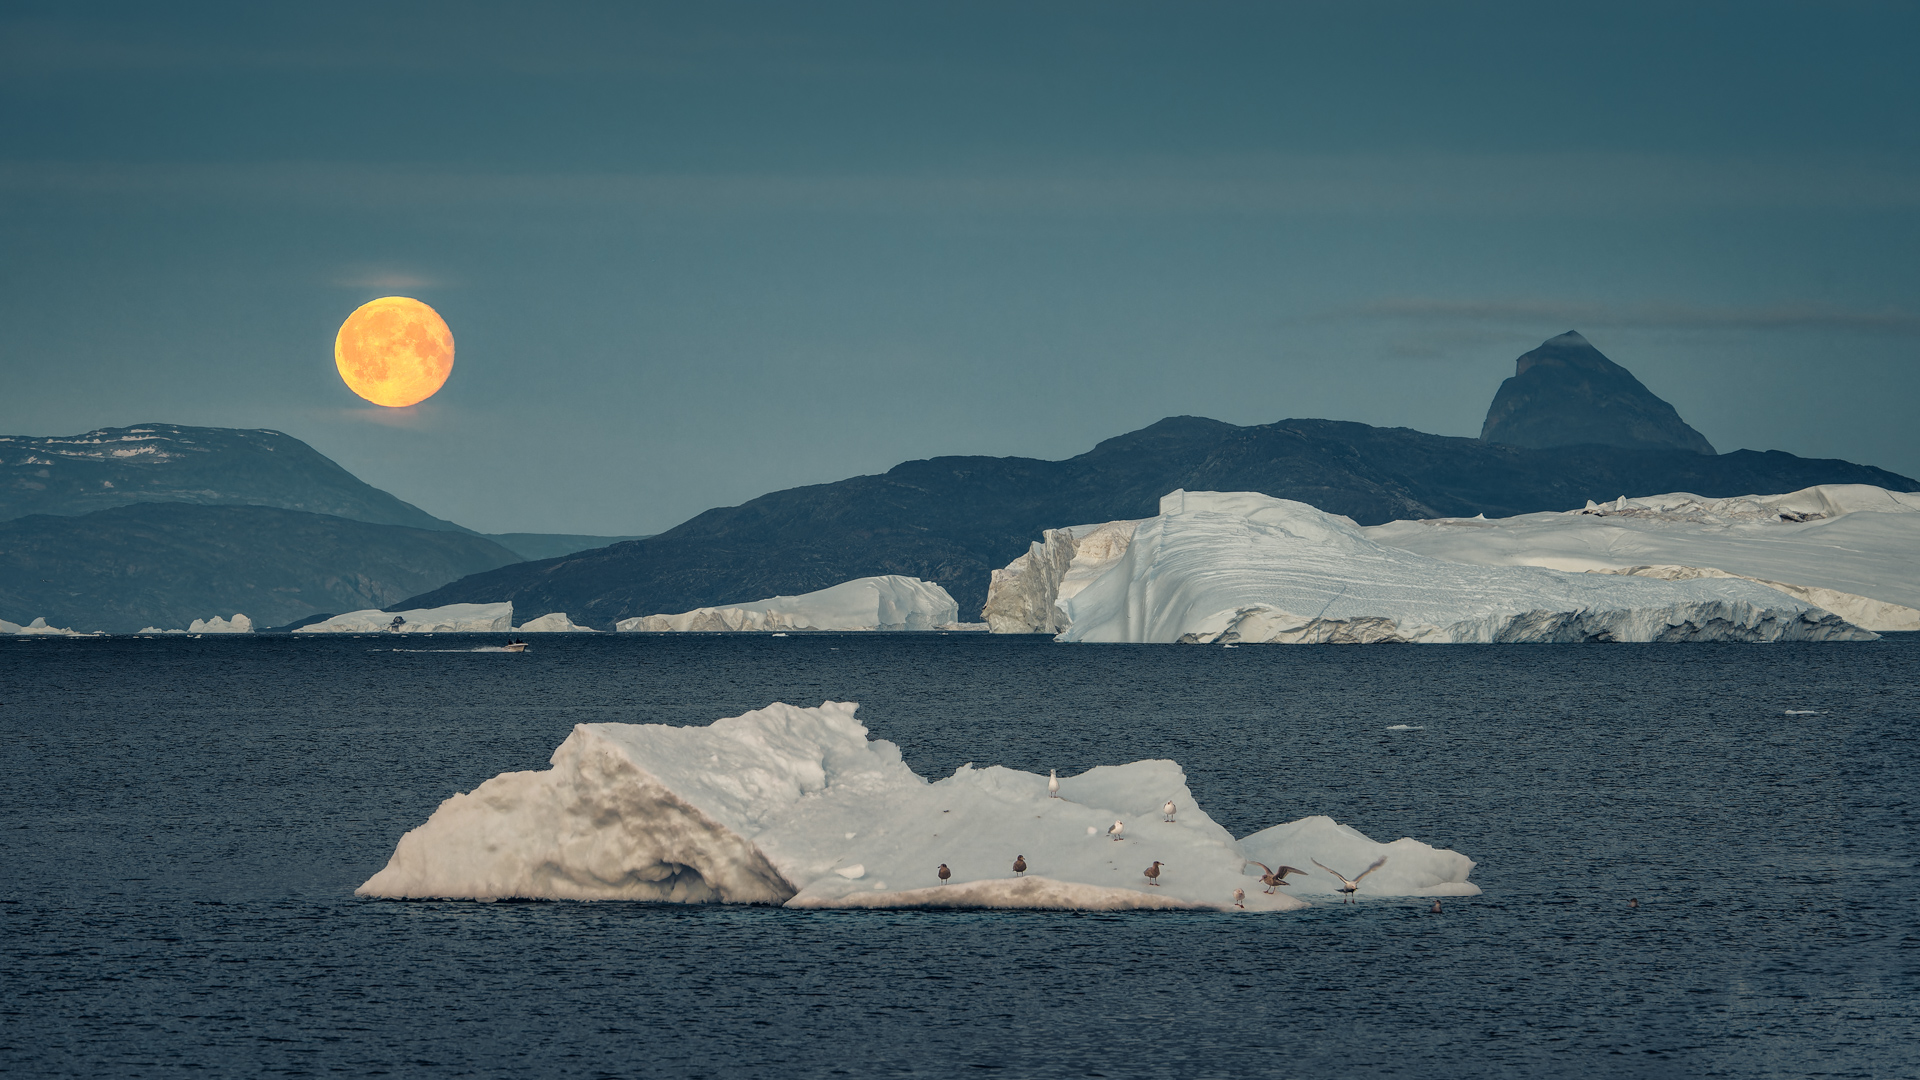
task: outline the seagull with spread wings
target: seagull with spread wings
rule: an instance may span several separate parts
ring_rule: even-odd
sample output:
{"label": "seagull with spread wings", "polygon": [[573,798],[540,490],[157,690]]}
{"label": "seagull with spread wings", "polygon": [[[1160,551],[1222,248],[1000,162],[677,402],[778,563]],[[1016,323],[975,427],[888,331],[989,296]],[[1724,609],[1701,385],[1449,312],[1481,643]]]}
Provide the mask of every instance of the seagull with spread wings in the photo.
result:
{"label": "seagull with spread wings", "polygon": [[1252,865],[1260,866],[1265,872],[1261,879],[1263,884],[1267,886],[1266,893],[1273,893],[1276,887],[1286,885],[1286,875],[1291,874],[1305,874],[1304,870],[1283,865],[1277,869],[1270,868],[1258,861],[1248,860]]}
{"label": "seagull with spread wings", "polygon": [[1338,891],[1345,894],[1345,902],[1352,902],[1353,894],[1357,892],[1360,881],[1386,863],[1388,857],[1382,856],[1356,877],[1350,879],[1315,860],[1311,860],[1316,865],[1341,881],[1343,886]]}

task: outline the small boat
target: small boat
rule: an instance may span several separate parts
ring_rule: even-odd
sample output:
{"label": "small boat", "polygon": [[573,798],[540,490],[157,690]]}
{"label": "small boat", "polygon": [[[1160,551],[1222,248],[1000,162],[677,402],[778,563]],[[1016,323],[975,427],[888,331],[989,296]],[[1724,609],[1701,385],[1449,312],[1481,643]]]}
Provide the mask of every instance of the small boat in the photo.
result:
{"label": "small boat", "polygon": [[517,639],[509,641],[504,647],[505,651],[516,653],[524,652],[527,648],[527,643]]}

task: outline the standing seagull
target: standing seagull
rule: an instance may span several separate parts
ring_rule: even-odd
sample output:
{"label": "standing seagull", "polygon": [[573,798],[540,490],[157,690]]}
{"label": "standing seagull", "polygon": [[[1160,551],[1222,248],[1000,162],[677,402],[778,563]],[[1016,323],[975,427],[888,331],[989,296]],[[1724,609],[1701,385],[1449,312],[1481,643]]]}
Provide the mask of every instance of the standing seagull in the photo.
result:
{"label": "standing seagull", "polygon": [[1017,855],[1012,865],[1013,872],[1017,874],[1023,874],[1027,869],[1027,864],[1023,855]]}
{"label": "standing seagull", "polygon": [[1170,799],[1163,806],[1164,821],[1173,822],[1175,819],[1176,807],[1174,801]]}
{"label": "standing seagull", "polygon": [[1235,888],[1233,896],[1234,900],[1234,904],[1236,908],[1244,908],[1245,892],[1243,888]]}
{"label": "standing seagull", "polygon": [[941,885],[945,885],[951,875],[951,871],[945,863],[939,865],[937,872]]}
{"label": "standing seagull", "polygon": [[1288,874],[1305,874],[1304,870],[1283,865],[1277,869],[1270,869],[1265,864],[1250,860],[1251,864],[1261,866],[1265,873],[1260,880],[1267,886],[1266,892],[1273,893],[1276,887],[1288,884],[1285,879]]}
{"label": "standing seagull", "polygon": [[1116,841],[1123,839],[1122,834],[1124,830],[1124,821],[1117,820],[1107,831],[1110,838]]}
{"label": "standing seagull", "polygon": [[1345,894],[1345,902],[1353,902],[1353,894],[1357,891],[1360,880],[1379,868],[1386,863],[1388,857],[1382,856],[1355,878],[1350,879],[1315,860],[1311,860],[1314,864],[1342,881],[1343,887],[1338,891]]}
{"label": "standing seagull", "polygon": [[1148,867],[1143,872],[1147,878],[1150,885],[1159,886],[1160,867],[1163,865],[1160,861],[1155,861]]}
{"label": "standing seagull", "polygon": [[1057,770],[1050,769],[1050,775],[1048,785],[1049,796],[1052,798],[1059,798],[1059,781],[1057,777]]}

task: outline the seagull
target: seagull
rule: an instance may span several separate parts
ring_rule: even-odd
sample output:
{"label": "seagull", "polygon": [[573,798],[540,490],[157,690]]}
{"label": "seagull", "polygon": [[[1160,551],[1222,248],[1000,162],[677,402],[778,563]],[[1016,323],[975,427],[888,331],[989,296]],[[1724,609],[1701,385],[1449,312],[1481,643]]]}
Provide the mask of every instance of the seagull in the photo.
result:
{"label": "seagull", "polygon": [[939,865],[937,872],[939,878],[942,885],[946,884],[951,875],[951,871],[945,863]]}
{"label": "seagull", "polygon": [[1637,898],[1631,898],[1629,901],[1629,908],[1636,908],[1639,906]]}
{"label": "seagull", "polygon": [[1116,841],[1123,839],[1122,834],[1124,830],[1124,821],[1117,820],[1107,831],[1110,838]]}
{"label": "seagull", "polygon": [[1155,861],[1148,867],[1143,872],[1147,878],[1150,885],[1159,885],[1160,868],[1163,864],[1159,861]]}
{"label": "seagull", "polygon": [[1311,860],[1314,864],[1342,881],[1344,887],[1338,891],[1344,894],[1347,902],[1352,902],[1354,893],[1357,892],[1359,881],[1386,863],[1388,857],[1382,856],[1355,878],[1349,879],[1316,860]]}
{"label": "seagull", "polygon": [[1017,874],[1023,874],[1027,869],[1027,864],[1023,855],[1017,855],[1012,865],[1013,872]]}
{"label": "seagull", "polygon": [[1049,797],[1053,798],[1059,798],[1059,781],[1057,777],[1057,770],[1050,769],[1050,774],[1048,784]]}
{"label": "seagull", "polygon": [[1441,914],[1442,911],[1441,903],[1437,898],[1430,909],[1430,914]]}
{"label": "seagull", "polygon": [[1236,888],[1233,895],[1234,903],[1237,908],[1244,908],[1245,892],[1243,888]]}
{"label": "seagull", "polygon": [[1259,865],[1266,872],[1262,877],[1262,881],[1267,887],[1266,892],[1273,893],[1276,887],[1286,885],[1286,876],[1291,873],[1305,874],[1304,870],[1283,865],[1276,870],[1268,868],[1265,864],[1249,860],[1254,865]]}
{"label": "seagull", "polygon": [[1171,822],[1175,820],[1176,807],[1174,801],[1170,799],[1163,805],[1163,813],[1166,821]]}

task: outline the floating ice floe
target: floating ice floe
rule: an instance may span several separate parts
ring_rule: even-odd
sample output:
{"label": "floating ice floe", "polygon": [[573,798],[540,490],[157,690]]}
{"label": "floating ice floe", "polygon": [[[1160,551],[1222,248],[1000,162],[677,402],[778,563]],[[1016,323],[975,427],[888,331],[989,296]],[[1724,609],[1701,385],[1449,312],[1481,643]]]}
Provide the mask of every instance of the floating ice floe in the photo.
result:
{"label": "floating ice floe", "polygon": [[322,622],[297,628],[293,633],[368,633],[390,631],[405,633],[448,633],[506,632],[512,629],[513,605],[509,602],[487,604],[455,604],[434,608],[392,612],[368,609],[336,615]]}
{"label": "floating ice floe", "polygon": [[1710,499],[1684,492],[1617,500],[1567,512],[1537,513],[1501,519],[1459,518],[1393,522],[1361,530],[1372,541],[1450,561],[1483,566],[1538,566],[1571,571],[1598,571],[1668,577],[1725,574],[1749,578],[1831,611],[1868,630],[1920,630],[1920,493],[1895,492],[1869,485],[1823,485],[1786,494]]}
{"label": "floating ice floe", "polygon": [[187,632],[192,634],[213,633],[252,633],[253,625],[248,616],[236,613],[231,620],[225,619],[217,616],[207,620],[196,619],[191,622]]}
{"label": "floating ice floe", "polygon": [[573,623],[565,612],[553,612],[528,621],[514,630],[521,633],[580,632],[596,632],[591,628]]}
{"label": "floating ice floe", "polygon": [[[1671,581],[1632,576],[1577,574],[1530,566],[1482,566],[1442,560],[1377,542],[1351,520],[1299,503],[1258,494],[1175,491],[1162,499],[1160,515],[1134,524],[1108,523],[1104,550],[1084,564],[1092,578],[1073,595],[1053,601],[1066,628],[1056,636],[1063,641],[1195,642],[1461,642],[1737,640],[1866,640],[1875,636],[1825,609],[1748,579],[1717,578]],[[1048,575],[1028,570],[1011,581],[1043,595],[1000,610],[1040,610]],[[1058,579],[1063,582],[1081,555],[1077,550]]]}
{"label": "floating ice floe", "polygon": [[[815,709],[775,705],[703,727],[614,724],[579,724],[553,755],[549,770],[505,773],[444,801],[426,823],[402,836],[387,866],[358,889],[358,895],[391,898],[530,898],[784,904],[791,907],[1229,908],[1236,888],[1245,890],[1247,910],[1282,911],[1306,906],[1295,894],[1331,894],[1332,877],[1296,878],[1283,890],[1267,894],[1250,859],[1309,868],[1313,858],[1352,874],[1385,853],[1389,863],[1364,883],[1360,896],[1478,894],[1467,878],[1474,861],[1406,838],[1384,845],[1320,816],[1235,839],[1196,805],[1178,764],[1160,759],[1098,768],[1059,780],[1060,798],[1049,798],[1047,777],[1005,768],[965,766],[931,784],[905,766],[894,743],[869,739],[851,704],[828,702]],[[1142,873],[1155,860],[1163,864],[1158,886]],[[1115,820],[1125,823],[1117,842],[1106,835]],[[1010,869],[1017,855],[1026,858],[1024,877]],[[1162,819],[1167,799],[1176,804],[1175,821]],[[943,863],[953,875],[944,885],[935,871]]]}
{"label": "floating ice floe", "polygon": [[930,630],[958,622],[958,605],[942,586],[913,577],[889,575],[855,579],[818,591],[797,596],[781,596],[748,603],[703,608],[672,615],[657,614],[620,620],[615,627],[621,632]]}

